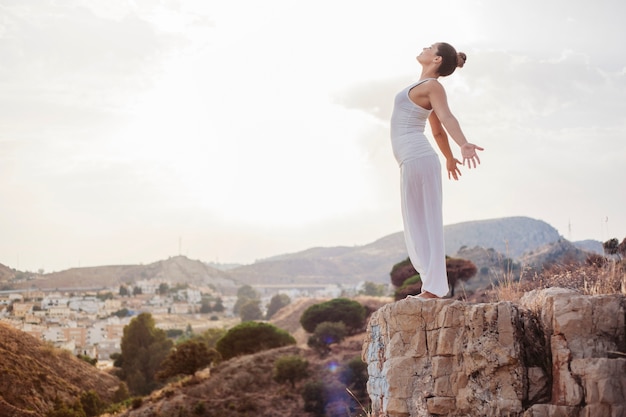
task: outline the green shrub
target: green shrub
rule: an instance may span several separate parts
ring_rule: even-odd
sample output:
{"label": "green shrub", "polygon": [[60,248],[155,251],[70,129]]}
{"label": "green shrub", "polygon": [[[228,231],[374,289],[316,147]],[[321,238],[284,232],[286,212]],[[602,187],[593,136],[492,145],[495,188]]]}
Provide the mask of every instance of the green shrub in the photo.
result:
{"label": "green shrub", "polygon": [[352,391],[357,395],[359,400],[367,400],[367,382],[369,377],[366,363],[359,357],[355,357],[342,367],[339,376],[339,380],[347,386]]}
{"label": "green shrub", "polygon": [[316,326],[314,333],[308,338],[308,346],[316,350],[322,356],[327,354],[330,350],[329,346],[332,344],[339,343],[345,338],[346,332],[346,325],[342,322],[323,322]]}
{"label": "green shrub", "polygon": [[296,382],[307,377],[308,375],[308,362],[299,356],[293,355],[280,357],[274,364],[274,380],[279,383],[289,382],[294,389]]}
{"label": "green shrub", "polygon": [[348,333],[353,333],[363,328],[366,316],[366,309],[362,305],[355,301],[344,298],[337,298],[326,302],[313,305],[306,309],[300,318],[300,322],[305,331],[309,333],[313,333],[319,324],[325,322],[344,322]]}
{"label": "green shrub", "polygon": [[175,347],[168,355],[162,363],[160,371],[156,373],[156,378],[164,380],[177,375],[192,375],[198,370],[208,366],[212,363],[217,362],[221,359],[220,355],[215,349],[209,348],[207,344],[198,340],[189,340]]}
{"label": "green shrub", "polygon": [[312,413],[315,417],[321,417],[325,415],[325,408],[327,400],[327,395],[325,385],[322,381],[309,381],[304,385],[302,395],[304,402],[304,411]]}
{"label": "green shrub", "polygon": [[97,393],[93,390],[88,390],[90,391],[83,392],[80,397],[80,403],[87,417],[95,417],[100,415],[103,410],[104,412],[105,405]]}
{"label": "green shrub", "polygon": [[216,348],[224,360],[232,358],[239,355],[250,354],[274,348],[295,344],[296,340],[287,332],[268,323],[254,322],[244,322],[232,328],[221,338],[217,341]]}

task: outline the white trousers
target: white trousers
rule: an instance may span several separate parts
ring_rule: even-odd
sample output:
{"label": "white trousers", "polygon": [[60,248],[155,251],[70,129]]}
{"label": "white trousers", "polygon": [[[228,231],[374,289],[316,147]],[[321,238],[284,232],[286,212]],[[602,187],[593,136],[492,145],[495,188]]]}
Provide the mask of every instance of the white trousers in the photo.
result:
{"label": "white trousers", "polygon": [[437,155],[431,155],[403,162],[401,166],[401,201],[404,229],[405,242],[411,263],[420,275],[422,282],[422,291],[427,291],[440,297],[445,296],[449,291],[446,271],[443,226],[442,201],[442,184],[441,165]]}

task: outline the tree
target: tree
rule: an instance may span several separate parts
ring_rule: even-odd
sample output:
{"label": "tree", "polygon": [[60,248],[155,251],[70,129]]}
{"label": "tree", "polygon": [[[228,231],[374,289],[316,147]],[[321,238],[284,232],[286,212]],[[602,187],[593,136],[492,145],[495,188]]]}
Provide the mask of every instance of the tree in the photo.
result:
{"label": "tree", "polygon": [[246,284],[239,288],[238,287],[237,296],[238,298],[257,299],[259,298],[259,295],[257,291],[251,286]]}
{"label": "tree", "polygon": [[159,386],[155,378],[158,368],[170,351],[173,344],[164,331],[155,327],[154,319],[150,313],[143,313],[133,319],[124,329],[121,344],[121,353],[117,358],[114,365],[120,368],[120,378],[126,382],[132,394],[146,395]]}
{"label": "tree", "polygon": [[201,341],[205,343],[209,348],[215,348],[218,340],[223,337],[226,333],[225,329],[214,328],[210,328],[206,330],[201,334],[197,336],[196,335],[196,339]]}
{"label": "tree", "polygon": [[449,286],[451,290],[451,295],[453,298],[456,285],[460,281],[465,282],[476,275],[477,271],[477,268],[475,264],[469,260],[457,258],[446,257],[446,269]]}
{"label": "tree", "polygon": [[417,274],[411,277],[410,277],[404,281],[400,287],[396,289],[395,293],[395,300],[400,300],[405,298],[410,295],[415,295],[420,294],[422,287],[421,275]]}
{"label": "tree", "polygon": [[251,300],[259,300],[259,295],[257,291],[253,287],[249,285],[244,285],[238,289],[237,294],[237,300],[233,308],[233,313],[239,316],[242,306]]}
{"label": "tree", "polygon": [[268,320],[278,311],[282,308],[290,304],[291,300],[289,296],[285,294],[275,294],[271,299],[269,304],[267,306],[266,316],[266,320]]}
{"label": "tree", "polygon": [[[409,257],[393,266],[390,275],[392,284],[396,287],[395,296],[396,301],[402,299],[409,295],[418,295],[422,290],[422,282],[420,276],[411,263]],[[477,268],[471,261],[458,258],[451,258],[446,255],[446,270],[448,282],[451,289],[451,294],[453,297],[455,287],[459,281],[466,281],[477,274]]]}
{"label": "tree", "polygon": [[296,340],[287,332],[268,323],[250,321],[242,323],[230,329],[222,338],[217,341],[216,348],[225,360],[241,355],[254,353],[274,348],[295,344]]}
{"label": "tree", "polygon": [[141,287],[137,286],[133,288],[133,294],[134,296],[139,295],[143,294],[142,293],[142,291]]}
{"label": "tree", "polygon": [[373,282],[368,281],[364,283],[363,288],[358,292],[365,295],[377,297],[384,296],[386,291],[386,286],[382,284],[377,284]]}
{"label": "tree", "polygon": [[258,320],[262,319],[263,315],[259,305],[261,301],[251,299],[244,303],[241,307],[239,312],[242,322]]}
{"label": "tree", "polygon": [[342,383],[359,397],[359,400],[367,398],[367,383],[369,376],[366,363],[359,357],[355,357],[342,367],[339,375],[339,379]]}
{"label": "tree", "polygon": [[158,294],[161,295],[165,295],[168,293],[169,289],[169,285],[166,283],[161,283],[159,286],[158,290]]}
{"label": "tree", "polygon": [[208,299],[203,298],[201,302],[200,313],[203,314],[207,314],[213,311],[213,310]]}
{"label": "tree", "polygon": [[618,253],[619,242],[617,238],[612,238],[603,243],[603,247],[605,254],[610,255],[614,255]]}
{"label": "tree", "polygon": [[125,285],[121,285],[119,289],[119,295],[123,297],[125,296],[129,296],[130,294],[129,290],[128,289]]}
{"label": "tree", "polygon": [[314,349],[322,356],[324,356],[330,352],[330,345],[333,344],[339,343],[346,337],[346,325],[342,322],[323,322],[316,326],[314,333],[309,338],[307,343],[309,347]]}
{"label": "tree", "polygon": [[342,322],[346,325],[347,332],[351,334],[363,328],[366,316],[366,309],[362,305],[355,301],[344,298],[337,298],[329,301],[313,305],[306,309],[301,316],[300,322],[305,331],[313,334],[318,324],[325,322]]}
{"label": "tree", "polygon": [[87,417],[79,400],[72,404],[68,404],[56,397],[54,404],[53,409],[47,413],[46,417]]}
{"label": "tree", "polygon": [[390,275],[392,285],[397,288],[401,287],[406,280],[417,275],[419,275],[411,263],[409,258],[408,258],[394,265],[391,270]]}
{"label": "tree", "polygon": [[295,388],[295,383],[307,377],[308,377],[308,361],[296,355],[291,355],[287,356],[284,356],[276,360],[274,367],[274,373],[273,377],[276,382],[281,383],[289,382],[292,388]]}
{"label": "tree", "polygon": [[221,298],[217,298],[213,307],[213,311],[216,312],[223,312],[225,309],[223,302]]}
{"label": "tree", "polygon": [[89,390],[89,391],[83,392],[80,397],[80,403],[85,413],[86,417],[95,417],[100,415],[104,410],[105,405],[95,390]]}
{"label": "tree", "polygon": [[203,342],[196,340],[189,340],[177,346],[168,355],[161,365],[160,370],[156,374],[156,379],[164,380],[179,375],[192,375],[197,371],[210,365],[220,360],[220,355],[215,349],[211,349]]}
{"label": "tree", "polygon": [[613,238],[603,243],[603,247],[605,254],[610,255],[617,255],[620,259],[626,257],[626,238],[624,238],[620,244],[618,238]]}
{"label": "tree", "polygon": [[303,388],[302,397],[304,401],[304,411],[312,413],[317,417],[323,417],[325,414],[325,409],[328,395],[326,391],[324,382],[318,380],[316,381],[310,381],[305,384]]}
{"label": "tree", "polygon": [[117,390],[115,391],[113,396],[113,400],[115,403],[119,403],[124,401],[128,399],[130,396],[130,391],[129,393],[128,387],[126,383],[122,381],[118,386]]}
{"label": "tree", "polygon": [[97,298],[102,301],[110,300],[115,298],[114,294],[111,292],[110,291],[103,293],[99,293],[97,294]]}
{"label": "tree", "polygon": [[129,315],[129,311],[127,308],[123,308],[113,313],[113,315],[121,318],[126,317]]}

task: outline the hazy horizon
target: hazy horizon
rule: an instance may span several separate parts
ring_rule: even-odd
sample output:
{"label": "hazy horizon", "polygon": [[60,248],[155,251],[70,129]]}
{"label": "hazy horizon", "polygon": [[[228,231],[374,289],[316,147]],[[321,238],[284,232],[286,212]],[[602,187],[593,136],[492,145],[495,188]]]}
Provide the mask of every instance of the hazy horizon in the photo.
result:
{"label": "hazy horizon", "polygon": [[622,22],[626,4],[616,0],[602,0],[594,3],[532,0],[518,4],[481,0],[421,3],[404,0],[384,2],[342,1],[294,2],[287,0],[252,2],[82,0],[0,1],[0,263],[21,270],[61,271],[73,267],[148,263],[179,254],[208,262],[249,264],[258,259],[319,246],[359,246],[403,229],[399,204],[399,172],[391,152],[388,129],[393,95],[421,75],[415,57],[423,47],[442,40],[467,53],[467,66],[443,79],[451,107],[469,140],[485,147],[478,170],[464,170],[460,182],[444,180],[444,224],[523,215],[546,222],[572,241],[626,237],[626,194],[622,171],[626,160],[626,56],[622,52],[626,28]]}

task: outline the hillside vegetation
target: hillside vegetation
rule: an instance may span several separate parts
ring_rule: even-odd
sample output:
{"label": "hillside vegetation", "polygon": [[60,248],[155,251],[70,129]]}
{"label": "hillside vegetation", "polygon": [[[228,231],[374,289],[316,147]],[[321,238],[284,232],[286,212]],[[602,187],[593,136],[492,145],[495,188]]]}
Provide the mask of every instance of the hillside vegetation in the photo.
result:
{"label": "hillside vegetation", "polygon": [[23,417],[43,417],[52,409],[56,399],[72,402],[85,391],[93,390],[105,401],[112,401],[114,393],[120,382],[116,377],[101,371],[89,364],[72,356],[68,351],[61,350],[41,342],[27,334],[6,325],[0,322],[0,416]]}
{"label": "hillside vegetation", "polygon": [[[360,360],[365,328],[357,333],[348,337],[338,344],[331,345],[328,355],[321,357],[317,351],[309,348],[300,340],[298,344],[236,357],[170,384],[146,397],[134,407],[120,413],[117,417],[160,417],[184,415],[188,416],[221,417],[249,416],[260,417],[284,417],[314,415],[304,411],[305,405],[302,394],[312,384],[320,383],[324,388],[325,402],[334,404],[326,409],[331,416],[333,407],[337,408],[338,415],[346,415],[347,408],[356,406],[345,389],[346,385],[342,381],[351,361]],[[274,379],[276,362],[283,357],[300,357],[309,364],[306,378],[292,385],[278,382]],[[278,311],[270,323],[284,325],[292,334],[304,334],[299,321],[304,311],[321,300],[308,300],[291,304]],[[357,301],[370,313],[392,300],[388,298],[358,297]],[[350,415],[357,416],[359,410],[354,410]],[[352,390],[365,390],[362,385]]]}

